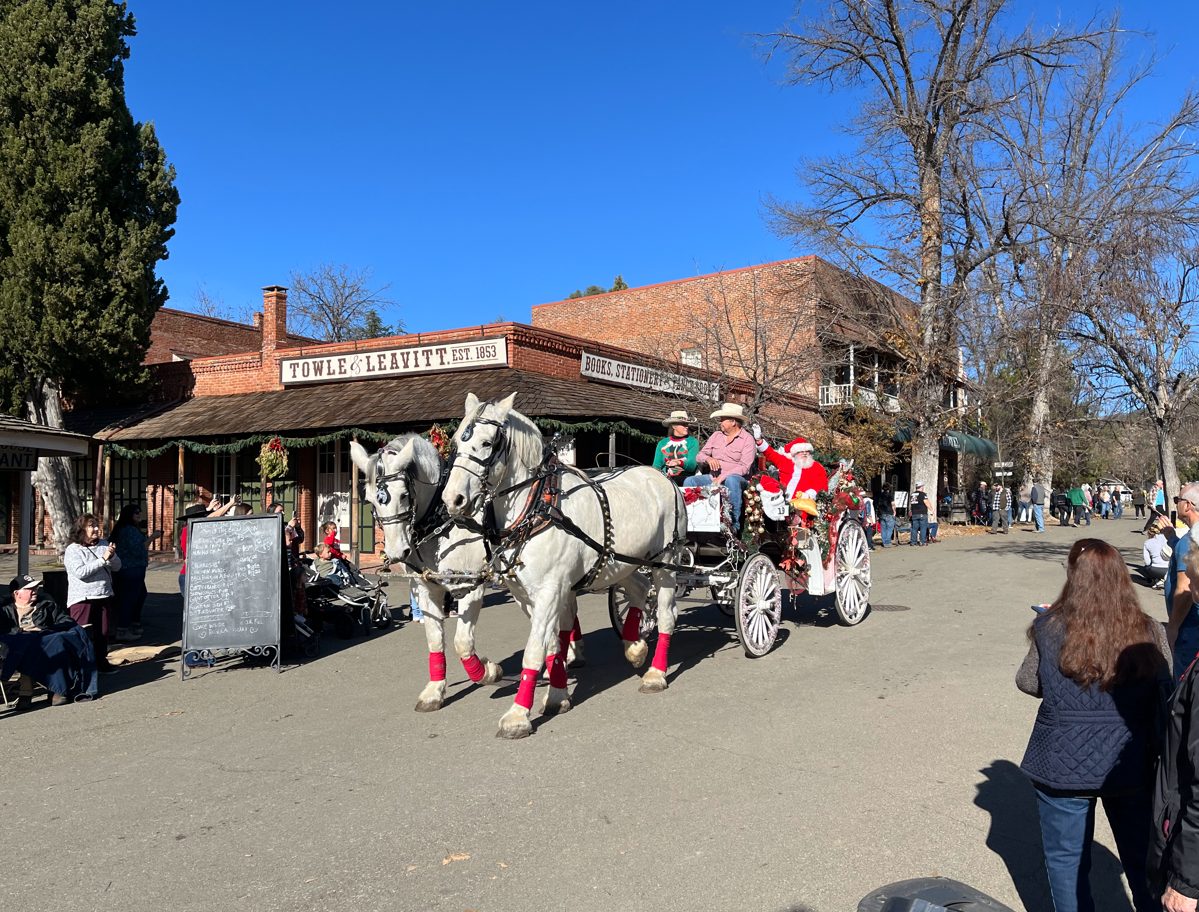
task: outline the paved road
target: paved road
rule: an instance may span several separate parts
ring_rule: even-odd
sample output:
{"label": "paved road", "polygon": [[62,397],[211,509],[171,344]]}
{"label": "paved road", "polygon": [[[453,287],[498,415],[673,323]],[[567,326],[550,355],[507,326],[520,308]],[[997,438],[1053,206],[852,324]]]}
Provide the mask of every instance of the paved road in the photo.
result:
{"label": "paved road", "polygon": [[[459,667],[450,669],[450,705],[430,716],[411,711],[426,672],[424,637],[417,625],[346,644],[284,674],[249,668],[218,669],[181,684],[177,659],[141,663],[104,680],[110,692],[96,703],[0,716],[1,897],[12,910],[155,910],[177,905],[236,910],[630,910],[851,910],[870,889],[901,878],[938,874],[965,880],[1017,909],[1048,910],[1032,794],[1017,769],[1037,705],[1013,686],[1033,602],[1052,599],[1062,583],[1062,559],[1080,531],[1051,526],[1049,533],[959,538],[920,550],[902,547],[874,554],[874,603],[908,610],[874,612],[856,629],[841,628],[810,604],[787,616],[785,641],[765,659],[746,660],[716,608],[696,605],[674,639],[670,690],[643,696],[619,655],[601,598],[585,598],[581,610],[589,661],[577,684],[575,711],[537,725],[535,736],[512,744],[492,737],[516,686],[471,687]],[[484,610],[481,650],[516,675],[526,627],[510,602]],[[1094,874],[1103,912],[1125,910],[1110,835],[1101,823]],[[1139,556],[1139,524],[1127,518],[1089,529]],[[166,643],[177,634],[178,596],[158,595],[152,628]],[[173,570],[151,572],[155,592],[174,593]],[[1145,604],[1161,616],[1160,594],[1144,591]]]}

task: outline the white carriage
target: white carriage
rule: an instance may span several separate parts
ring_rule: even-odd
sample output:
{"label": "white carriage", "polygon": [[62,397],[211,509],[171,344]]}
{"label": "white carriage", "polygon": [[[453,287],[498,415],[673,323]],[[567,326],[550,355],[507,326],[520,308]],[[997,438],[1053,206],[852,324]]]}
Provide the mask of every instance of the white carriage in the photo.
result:
{"label": "white carriage", "polygon": [[[722,610],[733,618],[741,645],[748,657],[761,657],[773,649],[781,623],[784,591],[822,596],[833,593],[836,613],[842,625],[857,625],[868,613],[871,581],[870,553],[860,511],[839,503],[835,493],[825,504],[824,521],[810,524],[777,499],[747,484],[746,494],[749,507],[744,521],[746,534],[740,539],[732,536],[727,491],[722,487],[684,488],[688,523],[686,569],[677,574],[680,598],[706,588]],[[628,606],[619,592],[609,591],[610,621],[619,635]],[[656,621],[653,612],[642,613],[642,636],[653,635]]]}

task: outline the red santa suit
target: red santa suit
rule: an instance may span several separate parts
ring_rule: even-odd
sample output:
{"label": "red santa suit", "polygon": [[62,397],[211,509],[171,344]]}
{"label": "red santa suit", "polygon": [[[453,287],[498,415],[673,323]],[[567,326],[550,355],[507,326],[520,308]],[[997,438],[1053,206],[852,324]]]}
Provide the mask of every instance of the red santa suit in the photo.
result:
{"label": "red santa suit", "polygon": [[764,441],[758,443],[758,450],[766,459],[778,469],[780,477],[777,481],[769,475],[762,476],[759,483],[763,489],[770,492],[782,491],[788,502],[794,497],[809,491],[824,492],[828,490],[828,475],[823,465],[815,460],[812,465],[800,470],[796,464],[795,459],[804,452],[812,452],[813,446],[803,438],[797,438],[786,444],[781,454]]}

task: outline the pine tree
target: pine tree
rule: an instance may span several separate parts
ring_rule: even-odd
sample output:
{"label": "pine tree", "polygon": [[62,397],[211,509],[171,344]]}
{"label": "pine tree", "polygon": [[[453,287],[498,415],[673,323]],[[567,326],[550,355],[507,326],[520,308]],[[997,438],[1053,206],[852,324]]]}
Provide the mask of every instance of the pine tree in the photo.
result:
{"label": "pine tree", "polygon": [[[166,288],[154,273],[157,262],[165,258],[179,201],[174,176],[151,125],[135,122],[125,102],[123,69],[135,23],[123,4],[107,0],[0,0],[0,326],[0,407],[61,427],[61,398],[78,402],[97,392],[116,396],[140,382],[153,316],[166,299]],[[60,542],[79,508],[66,459],[42,460],[37,474],[38,487],[50,511]]]}

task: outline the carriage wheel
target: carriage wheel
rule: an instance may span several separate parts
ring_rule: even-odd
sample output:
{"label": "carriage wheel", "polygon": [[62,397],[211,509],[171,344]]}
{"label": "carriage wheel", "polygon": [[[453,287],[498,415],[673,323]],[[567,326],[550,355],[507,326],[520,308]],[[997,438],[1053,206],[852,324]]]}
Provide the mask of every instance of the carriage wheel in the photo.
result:
{"label": "carriage wheel", "polygon": [[857,520],[846,520],[839,530],[835,559],[835,572],[836,610],[842,623],[850,627],[858,623],[868,614],[871,583],[870,557],[865,532]]}
{"label": "carriage wheel", "polygon": [[[629,602],[623,590],[613,587],[608,590],[608,601],[610,621],[613,629],[619,638],[622,633],[625,618],[628,612]],[[640,637],[648,642],[657,631],[657,586],[651,586],[646,597],[646,605],[642,607],[642,613],[640,625]]]}
{"label": "carriage wheel", "polygon": [[766,655],[774,645],[780,625],[782,612],[781,589],[774,563],[767,554],[757,553],[750,557],[742,567],[736,587],[735,616],[737,632],[746,655],[750,657],[760,657]]}

